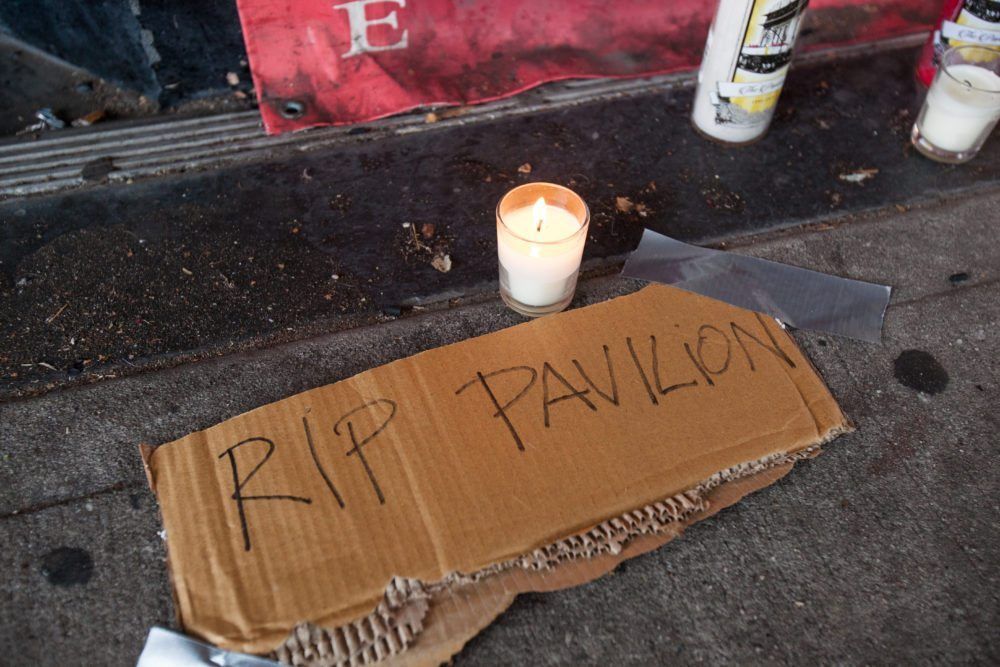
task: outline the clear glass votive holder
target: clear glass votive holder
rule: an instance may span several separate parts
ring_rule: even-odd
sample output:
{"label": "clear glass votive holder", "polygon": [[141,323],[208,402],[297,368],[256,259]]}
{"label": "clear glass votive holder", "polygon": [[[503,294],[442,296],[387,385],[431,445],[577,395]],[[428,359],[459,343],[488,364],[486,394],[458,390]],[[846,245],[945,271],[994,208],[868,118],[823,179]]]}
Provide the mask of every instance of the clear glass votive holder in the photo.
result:
{"label": "clear glass votive holder", "polygon": [[943,54],[936,74],[912,130],[911,140],[915,148],[928,158],[944,163],[963,163],[973,158],[979,151],[1000,118],[1000,49],[990,46],[969,45],[950,48]]}
{"label": "clear glass votive holder", "polygon": [[536,317],[561,311],[568,306],[574,295],[590,219],[588,207],[579,195],[560,185],[538,182],[518,186],[504,195],[496,209],[500,293],[506,304],[515,311],[525,316]]}

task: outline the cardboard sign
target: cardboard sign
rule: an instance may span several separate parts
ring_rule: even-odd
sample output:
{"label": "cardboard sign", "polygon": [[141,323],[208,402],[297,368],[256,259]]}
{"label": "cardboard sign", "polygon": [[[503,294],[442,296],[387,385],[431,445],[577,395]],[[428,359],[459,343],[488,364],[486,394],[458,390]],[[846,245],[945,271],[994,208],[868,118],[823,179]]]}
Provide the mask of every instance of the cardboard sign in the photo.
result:
{"label": "cardboard sign", "polygon": [[[636,77],[697,67],[717,3],[700,0],[621,0],[609,3],[604,0],[359,0],[237,0],[237,4],[263,122],[268,133],[275,134],[314,126],[366,121],[422,106],[479,103],[508,96],[545,82],[575,77]],[[832,43],[868,41],[926,30],[935,19],[939,0],[881,0],[878,11],[867,11],[869,0],[812,0],[809,10],[818,15],[806,48],[829,47]]]}
{"label": "cardboard sign", "polygon": [[[391,611],[422,595],[421,616],[439,600],[467,585],[493,585],[520,572],[545,571],[569,560],[618,555],[631,540],[665,539],[686,522],[713,511],[707,494],[723,483],[774,470],[850,427],[808,360],[773,319],[669,287],[650,286],[637,293],[430,351],[273,403],[148,452],[147,469],[161,507],[178,610],[185,630],[224,647],[247,652],[272,652],[298,624],[330,630],[363,618],[373,619],[332,643],[357,644],[381,632],[377,616],[392,625]],[[427,624],[418,618],[380,649],[398,653]],[[472,633],[500,612],[494,610],[466,623]]]}

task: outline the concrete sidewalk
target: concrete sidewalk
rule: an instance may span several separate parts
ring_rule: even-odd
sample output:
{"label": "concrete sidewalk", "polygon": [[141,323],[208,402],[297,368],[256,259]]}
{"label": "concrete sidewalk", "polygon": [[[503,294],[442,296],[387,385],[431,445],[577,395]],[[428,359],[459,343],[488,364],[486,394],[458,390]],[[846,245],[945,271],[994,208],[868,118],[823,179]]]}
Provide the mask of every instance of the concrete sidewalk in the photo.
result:
{"label": "concrete sidewalk", "polygon": [[[455,659],[457,664],[851,663],[997,662],[1000,658],[1000,528],[997,523],[1000,374],[1000,234],[996,227],[1000,193],[996,188],[906,211],[825,221],[822,225],[732,241],[728,249],[851,277],[891,284],[894,290],[881,346],[805,332],[794,334],[859,430],[832,443],[820,458],[800,464],[788,477],[690,530],[682,539],[627,563],[603,579],[567,592],[523,596]],[[155,500],[146,487],[136,446],[141,442],[162,443],[276,399],[427,349],[518,323],[495,297],[475,303],[256,351],[212,359],[0,404],[0,640],[1,662],[17,665],[133,665],[150,624],[175,625]],[[607,276],[584,282],[577,307],[638,289],[637,282]]]}

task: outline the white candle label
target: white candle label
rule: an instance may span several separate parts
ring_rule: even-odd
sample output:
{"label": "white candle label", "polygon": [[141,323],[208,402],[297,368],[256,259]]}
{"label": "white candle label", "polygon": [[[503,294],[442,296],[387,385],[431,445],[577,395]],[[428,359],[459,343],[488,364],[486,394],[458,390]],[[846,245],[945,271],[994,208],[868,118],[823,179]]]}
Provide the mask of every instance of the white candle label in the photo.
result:
{"label": "white candle label", "polygon": [[935,65],[939,62],[941,55],[950,47],[980,44],[985,45],[1000,45],[1000,3],[988,2],[981,0],[974,0],[965,2],[953,21],[947,20],[942,22],[941,28],[934,33]]}
{"label": "white candle label", "polygon": [[942,25],[941,30],[941,36],[948,40],[951,45],[960,45],[950,41],[953,40],[966,44],[1000,45],[1000,25],[993,29],[987,29],[975,28],[949,21],[945,21]]}
{"label": "white candle label", "polygon": [[[718,99],[716,123],[728,122],[750,125],[767,123],[779,96],[792,54],[792,48],[798,31],[800,13],[806,3],[802,0],[755,0],[751,6],[739,54],[730,81],[717,84]],[[727,95],[734,87],[737,94],[741,88],[747,88],[752,94],[731,96]],[[767,91],[753,93],[757,90]],[[732,86],[722,84],[738,84]]]}
{"label": "white candle label", "polygon": [[721,97],[732,98],[743,98],[769,96],[779,93],[784,83],[785,77],[783,76],[776,80],[752,82],[719,82],[717,85],[718,92]]}
{"label": "white candle label", "polygon": [[694,109],[694,121],[701,129],[718,138],[730,141],[749,141],[760,135],[769,123],[784,82],[806,0],[722,0],[711,29],[699,77],[699,90]]}

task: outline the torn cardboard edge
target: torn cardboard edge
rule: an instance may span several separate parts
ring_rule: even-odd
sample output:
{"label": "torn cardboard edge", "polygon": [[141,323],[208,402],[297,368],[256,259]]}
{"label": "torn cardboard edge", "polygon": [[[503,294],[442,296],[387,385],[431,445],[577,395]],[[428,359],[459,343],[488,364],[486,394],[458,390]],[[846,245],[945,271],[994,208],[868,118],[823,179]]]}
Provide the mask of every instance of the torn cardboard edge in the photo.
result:
{"label": "torn cardboard edge", "polygon": [[[503,612],[520,593],[542,590],[551,591],[587,583],[614,569],[621,562],[652,551],[681,534],[687,526],[706,518],[782,478],[797,462],[820,455],[820,444],[799,451],[741,465],[719,472],[695,488],[604,521],[585,532],[572,535],[523,555],[471,574],[453,573],[445,579],[428,584],[415,580],[396,577],[388,583],[381,601],[372,612],[349,623],[329,629],[306,622],[299,625],[267,658],[284,664],[337,666],[382,663],[386,665],[414,664],[412,660],[400,661],[403,654],[426,663],[446,661],[461,649],[464,643]],[[492,602],[492,609],[464,632],[445,643],[439,631],[421,643],[428,614],[458,595],[481,595],[470,590],[483,581],[507,576],[518,568],[530,574],[512,589],[504,584],[498,588],[492,581],[487,595]],[[165,642],[195,653],[200,658],[222,654],[238,655],[183,638],[167,642],[160,631],[153,646],[154,628],[146,645],[151,666],[154,658],[162,660]],[[852,429],[846,428],[830,432],[827,442]],[[535,575],[559,571],[555,582]],[[594,560],[592,567],[580,567],[575,561]],[[582,578],[574,577],[568,568],[583,570]],[[143,445],[144,462],[152,448]],[[422,655],[413,655],[415,646]]]}
{"label": "torn cardboard edge", "polygon": [[[388,584],[382,600],[372,612],[349,623],[330,629],[306,622],[298,625],[268,657],[285,664],[335,666],[379,663],[387,666],[443,663],[457,653],[467,641],[504,611],[519,593],[556,590],[581,585],[606,574],[622,562],[653,550],[680,535],[687,526],[710,516],[786,475],[797,462],[820,455],[820,443],[793,453],[776,455],[720,471],[694,488],[599,523],[587,531],[567,537],[523,555],[470,574],[454,573],[432,584],[395,576]],[[428,614],[456,597],[474,595],[491,604],[489,611],[458,636],[447,638],[440,631],[425,638]],[[853,428],[832,429],[824,444]],[[474,590],[485,583],[484,591]],[[467,610],[457,609],[464,616]]]}
{"label": "torn cardboard edge", "polygon": [[[500,615],[521,593],[542,590],[549,591],[581,585],[615,569],[621,562],[655,550],[681,534],[685,527],[712,515],[785,476],[798,461],[819,455],[819,445],[782,457],[776,457],[717,474],[697,488],[606,521],[583,533],[571,536],[526,555],[469,575],[455,574],[428,587],[416,580],[395,578],[387,585],[383,599],[372,613],[331,630],[308,623],[299,624],[267,659],[217,648],[165,628],[151,628],[136,667],[162,667],[182,665],[229,665],[235,667],[263,667],[277,664],[339,666],[380,663],[388,667],[421,664],[442,664],[459,652],[466,642]],[[480,598],[481,613],[471,619],[457,599]],[[517,567],[528,572],[512,585],[499,582]],[[539,576],[558,567],[560,582]],[[448,614],[467,621],[458,633]],[[450,626],[450,637],[435,629]],[[143,446],[144,461],[150,448]]]}
{"label": "torn cardboard edge", "polygon": [[[651,540],[664,541],[688,524],[718,509],[715,489],[813,454],[817,446],[852,428],[806,356],[772,320],[685,292],[655,285],[634,294],[423,353],[272,403],[143,454],[167,530],[168,560],[179,618],[187,631],[225,648],[252,653],[287,650],[286,658],[318,664],[384,659],[412,665],[446,658],[523,591],[559,589],[596,578]],[[478,375],[503,381],[461,393]],[[506,414],[506,425],[493,408],[512,405],[524,394],[529,398]],[[595,403],[568,401],[583,393],[581,375]],[[232,451],[247,442],[238,465]],[[357,460],[364,445],[364,473]]]}
{"label": "torn cardboard edge", "polygon": [[646,228],[636,250],[630,254],[622,271],[623,276],[666,284],[723,301],[736,306],[766,313],[791,326],[854,338],[873,343],[880,342],[882,325],[892,289],[888,286],[844,278],[768,260],[686,244]]}

